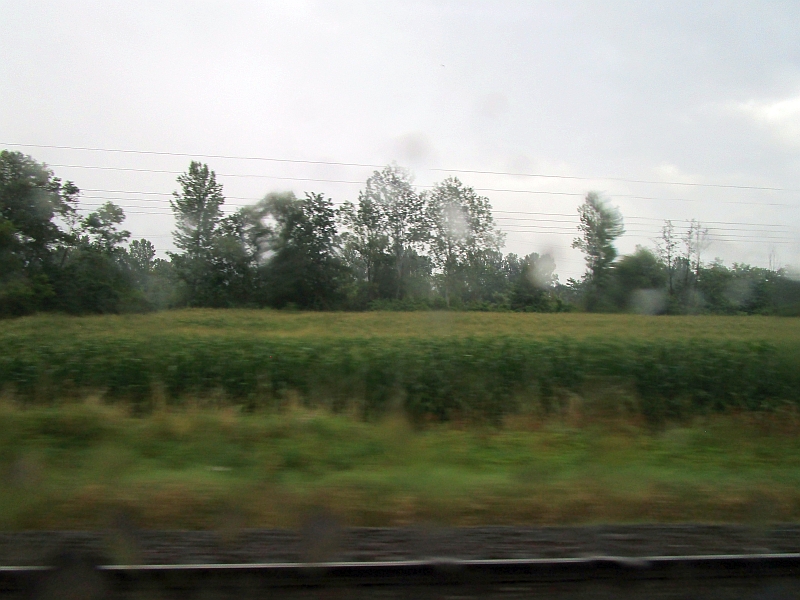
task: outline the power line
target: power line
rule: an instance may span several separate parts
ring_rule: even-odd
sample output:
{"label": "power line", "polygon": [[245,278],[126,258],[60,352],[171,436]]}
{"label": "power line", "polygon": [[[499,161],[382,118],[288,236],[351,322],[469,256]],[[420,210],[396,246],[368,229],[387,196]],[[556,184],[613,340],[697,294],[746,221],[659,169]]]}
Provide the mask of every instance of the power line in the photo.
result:
{"label": "power line", "polygon": [[543,178],[556,179],[590,181],[599,180],[646,184],[669,185],[733,189],[791,192],[798,192],[800,190],[784,188],[760,186],[751,186],[728,184],[710,184],[685,182],[644,180],[614,177],[587,177],[547,174],[517,173],[512,172],[446,169],[431,169],[429,170],[436,171],[477,174],[486,174],[510,176]]}
{"label": "power line", "polygon": [[[221,177],[240,178],[251,178],[328,183],[334,183],[352,185],[362,185],[364,181],[358,181],[280,176],[255,174],[216,173]],[[51,164],[50,166],[62,168],[73,168],[116,171],[181,175],[183,172],[157,169],[149,169],[126,167],[112,167],[89,165]],[[555,195],[584,196],[584,193],[559,192],[540,190],[527,190],[473,187],[474,191],[487,192],[498,192],[521,193]],[[713,200],[718,203],[760,206],[777,206],[794,208],[800,206],[800,204],[754,202],[723,200]],[[699,202],[698,200],[684,199],[647,197],[627,195],[622,197],[637,199],[674,202],[678,201]],[[422,185],[417,187],[429,189],[435,187],[431,185]]]}
{"label": "power line", "polygon": [[[215,173],[221,177],[242,178],[252,178],[273,179],[297,181],[305,181],[331,183],[356,184],[361,185],[363,181],[353,181],[310,178],[305,178],[252,174],[231,174]],[[156,169],[149,169],[126,167],[111,167],[91,165],[49,164],[49,166],[64,168],[73,168],[103,170],[151,173],[181,175],[181,171],[172,171]]]}
{"label": "power line", "polygon": [[[516,173],[459,169],[428,169],[439,172],[449,172],[585,180],[599,179],[637,183],[685,185],[700,187],[713,187],[735,189],[794,192],[799,191],[784,188],[719,184],[703,184],[687,182],[667,182],[608,177],[596,178],[527,173]],[[276,162],[368,167],[382,167],[377,165],[328,161],[313,161],[259,157],[212,155],[194,155],[199,157],[247,160],[259,160]],[[219,174],[223,177],[253,178],[361,185],[363,181],[278,176],[251,174]],[[182,173],[168,170],[82,165],[53,165],[58,167],[137,172],[162,173],[177,175]],[[120,150],[80,147],[28,145],[32,147],[52,148],[173,156],[193,156],[188,154],[179,153]],[[569,196],[583,196],[583,193],[495,188],[472,188],[477,191],[539,194]],[[531,233],[541,230],[574,234],[574,230],[561,227],[512,223],[503,227],[519,227],[528,229],[518,233]],[[711,234],[714,240],[761,240],[772,243],[780,243],[788,239],[775,237]],[[786,233],[786,227],[774,224],[753,224],[741,222],[728,222],[712,221],[707,223],[722,225],[752,225],[756,227],[778,228],[783,231],[763,232],[768,235]],[[659,201],[698,201],[693,199],[648,197],[619,194],[615,197]],[[774,206],[794,207],[798,205],[788,204],[716,200],[724,203],[760,206]],[[559,223],[575,222],[554,219],[525,219],[510,217],[501,217],[497,220],[520,221],[535,221]],[[108,193],[126,193],[146,195],[171,196],[160,192],[97,190]],[[148,214],[156,216],[170,216],[169,212],[128,211],[131,214]],[[707,227],[711,230],[732,231],[754,231],[749,229]],[[633,216],[629,220],[657,221],[658,219]],[[494,211],[507,214],[538,214],[519,211]],[[650,233],[634,229],[627,232],[631,237],[641,237],[635,233]],[[537,213],[543,215],[572,217],[576,216],[560,213]],[[159,202],[159,199],[138,199],[134,201]],[[251,198],[229,197],[252,202]],[[417,186],[423,188],[429,188],[434,186]],[[508,230],[514,234],[519,230]]]}
{"label": "power line", "polygon": [[[577,215],[570,213],[555,213],[528,211],[514,211],[494,210],[493,208],[493,213],[516,214],[535,215],[558,216],[563,216],[572,217]],[[784,225],[758,223],[740,222],[704,221],[701,223],[740,225],[750,225],[762,227],[775,227],[784,228]],[[667,219],[661,219],[650,217],[625,216],[625,220],[632,219],[656,221],[663,223],[666,221],[681,222],[689,222],[689,220]]]}
{"label": "power line", "polygon": [[[486,188],[474,187],[471,189],[481,192],[504,192],[562,196],[584,197],[585,193],[560,192],[545,190],[526,190],[495,188]],[[625,198],[669,202],[702,202],[695,199],[647,197],[621,194],[614,194],[613,198]],[[81,188],[82,191],[91,191],[113,193],[124,193],[148,195],[168,196],[172,197],[174,193],[138,191],[112,190]],[[753,202],[745,202],[725,200],[717,200],[717,202],[729,204],[739,204],[765,206],[796,207],[800,206],[797,204]],[[229,199],[249,200],[256,203],[261,198],[225,196]],[[433,185],[418,185],[419,188],[430,189],[436,187]],[[305,180],[323,182],[332,180],[325,180],[309,178]],[[337,181],[341,183],[355,183],[353,182]],[[247,177],[247,175],[237,175],[237,177]],[[252,177],[272,177],[270,176],[257,176]],[[521,212],[519,211],[503,211],[507,212]]]}
{"label": "power line", "polygon": [[[525,211],[513,211],[493,210],[492,213],[511,214],[536,215],[536,218],[498,216],[496,220],[551,222],[570,223],[577,223],[579,216],[566,213],[556,213]],[[709,224],[705,228],[711,230],[740,231],[757,231],[760,227],[780,229],[785,234],[794,230],[784,225],[737,222],[703,221],[702,225]],[[145,202],[161,204],[165,208],[166,199],[134,198],[129,199],[103,196],[86,195],[82,198],[113,201]],[[647,217],[627,216],[626,221],[645,221],[662,223],[666,220]],[[712,225],[750,225],[746,230],[734,227],[716,227]],[[150,207],[125,204],[120,204],[124,209],[127,205],[136,208],[148,208]],[[687,224],[690,220],[679,220],[671,219],[670,221]],[[566,217],[568,219],[559,219],[541,218],[553,216]],[[248,205],[232,203],[226,205],[240,207]],[[102,206],[99,204],[83,203],[84,206]],[[101,190],[108,192],[117,192],[114,190]],[[172,214],[167,212],[154,214]],[[127,191],[119,193],[136,193]],[[253,200],[241,197],[242,200]]]}
{"label": "power line", "polygon": [[[766,230],[717,227],[705,227],[714,236],[724,235],[728,232],[760,233],[760,235],[749,236],[734,234],[725,237],[741,239],[754,239],[766,241],[779,240],[792,240],[792,238],[778,238],[769,236],[776,235],[786,235],[792,232],[787,230]],[[496,221],[511,220],[511,223],[498,223],[498,227],[502,228],[511,227],[519,227],[534,231],[545,229],[560,233],[571,234],[577,233],[577,228],[568,228],[561,226],[529,225],[523,222],[529,221],[549,223],[573,223],[573,221],[550,219],[508,219],[501,217]],[[148,215],[170,217],[173,212],[163,211],[158,212],[151,210],[140,211],[135,209],[150,208],[132,205],[119,205],[125,210],[125,214]],[[661,231],[653,230],[627,229],[625,234],[646,233],[652,236],[657,237],[661,235]],[[90,203],[84,203],[83,206],[96,208],[104,204]],[[712,233],[720,230],[722,234]],[[89,210],[87,207],[80,210]]]}
{"label": "power line", "polygon": [[[171,239],[173,236],[169,234],[155,234],[153,235],[147,235],[133,236],[139,238],[143,238],[151,240]],[[584,261],[580,260],[571,260],[567,258],[556,259],[557,264],[584,264]],[[569,251],[575,250],[570,246],[555,244],[546,244],[546,247],[551,248],[556,248]],[[528,234],[531,232],[508,230],[506,232],[513,236],[521,234]],[[777,245],[783,245],[790,242],[773,242]],[[635,236],[643,239],[647,239],[646,236]],[[164,252],[166,251],[158,250],[160,252]]]}
{"label": "power line", "polygon": [[[720,230],[724,233],[708,233],[708,237],[715,239],[733,239],[746,240],[769,241],[778,241],[776,240],[791,242],[797,241],[792,238],[786,237],[770,237],[763,235],[756,235],[752,236],[737,234],[728,234],[724,232],[727,230]],[[552,233],[573,234],[579,233],[574,229],[557,226],[538,225],[510,224],[502,227],[514,227],[535,233],[541,230],[553,230]],[[645,234],[649,237],[658,237],[661,233],[648,230],[638,229],[630,229],[625,232],[626,235],[633,236],[636,234]]]}
{"label": "power line", "polygon": [[0,142],[1,146],[28,147],[50,149],[59,149],[102,152],[144,155],[203,158],[212,158],[236,160],[245,160],[286,163],[331,165],[332,166],[348,166],[374,168],[382,168],[386,165],[379,165],[373,164],[327,161],[292,159],[246,156],[207,154],[196,154],[172,152],[117,149],[71,146],[20,144]]}
{"label": "power line", "polygon": [[[788,234],[794,231],[785,227],[780,229],[766,230],[760,230],[756,227],[741,228],[737,227],[723,227],[705,226],[705,224],[700,224],[702,228],[711,231],[744,231],[748,232],[761,231],[765,233],[775,233]],[[570,223],[576,223],[578,219],[572,220],[564,220],[541,218],[500,217],[494,219],[498,221],[547,222]],[[646,226],[650,223],[634,223],[634,225]]]}
{"label": "power line", "polygon": [[[172,197],[173,193],[129,190],[110,190],[104,189],[82,188],[82,191],[121,194],[135,194],[165,196]],[[536,211],[513,211],[493,209],[492,213],[535,215],[552,216],[577,217],[574,213],[559,213]],[[702,220],[702,223],[730,225],[750,225],[760,227],[773,227],[783,228],[787,226],[774,224],[741,222],[713,221]],[[628,215],[625,220],[645,220],[663,223],[668,220],[676,222],[688,222],[688,219],[664,219],[649,217],[632,216]],[[245,200],[253,203],[258,202],[260,198],[230,196],[226,196],[226,199]],[[163,202],[166,200],[137,198],[132,198],[129,200],[140,202]],[[82,195],[83,198],[89,198],[113,200],[120,200],[122,198]],[[675,201],[679,199],[641,198],[667,201],[671,200]],[[551,192],[531,190],[530,193],[551,193]],[[480,191],[491,191],[484,188],[473,188]],[[245,205],[229,203],[230,206],[247,206]],[[554,194],[562,194],[559,192],[552,192]],[[583,194],[569,194],[578,196]]]}
{"label": "power line", "polygon": [[[504,232],[509,232],[535,234],[573,235],[577,233],[576,229],[561,226],[539,225],[529,225],[513,223],[508,225],[497,225]],[[783,237],[769,237],[762,234],[753,236],[734,234],[726,234],[727,229],[717,228],[724,233],[710,233],[709,238],[713,241],[734,241],[754,243],[795,243],[795,239]],[[636,237],[650,239],[657,238],[661,232],[638,229],[629,229],[624,233],[629,237]],[[128,214],[160,216],[168,217],[172,214],[168,212],[140,211],[124,211]],[[521,229],[508,229],[514,226]],[[750,230],[737,230],[741,232]]]}
{"label": "power line", "polygon": [[[585,193],[565,192],[560,192],[545,190],[521,190],[497,188],[485,188],[473,187],[474,191],[487,192],[505,192],[563,196],[584,197]],[[125,190],[109,190],[103,189],[81,188],[81,191],[90,191],[108,193],[119,193],[166,196],[172,197],[174,193]],[[699,200],[693,199],[648,197],[620,194],[614,194],[613,197],[618,198],[626,198],[670,202],[699,202]],[[755,204],[761,206],[771,206],[792,207],[799,206],[794,204],[776,203],[754,203],[722,200],[718,202],[733,204]],[[226,196],[227,199],[231,199],[248,200],[252,202],[257,202],[261,198]],[[436,187],[432,185],[419,185],[415,187],[428,189]],[[307,181],[329,181],[308,178]],[[497,212],[522,212],[520,211],[494,211]],[[340,183],[348,183],[341,180]]]}
{"label": "power line", "polygon": [[[748,238],[744,239],[738,237],[726,236],[713,236],[710,242],[734,242],[738,244],[743,244],[747,243],[754,244],[776,244],[787,245],[797,243],[793,240],[777,239],[752,239]],[[530,234],[546,234],[551,233],[557,235],[562,235],[558,232],[542,232],[527,230],[506,229],[503,233]],[[644,239],[652,241],[654,236],[643,234],[639,234],[633,233],[628,235],[629,238],[633,238]]]}
{"label": "power line", "polygon": [[[675,181],[662,181],[606,176],[592,177],[536,173],[528,173],[464,169],[440,168],[429,168],[427,171],[453,173],[486,174],[494,175],[569,180],[590,181],[599,180],[657,185],[673,185],[693,187],[789,192],[794,193],[800,191],[796,189],[766,186]],[[386,165],[363,163],[276,158],[271,157],[201,154],[123,149],[35,144],[25,144],[0,142],[0,145],[19,147],[74,150],[100,152],[145,155],[224,159],[235,160],[247,160],[284,163],[311,164],[373,168],[382,168]]]}

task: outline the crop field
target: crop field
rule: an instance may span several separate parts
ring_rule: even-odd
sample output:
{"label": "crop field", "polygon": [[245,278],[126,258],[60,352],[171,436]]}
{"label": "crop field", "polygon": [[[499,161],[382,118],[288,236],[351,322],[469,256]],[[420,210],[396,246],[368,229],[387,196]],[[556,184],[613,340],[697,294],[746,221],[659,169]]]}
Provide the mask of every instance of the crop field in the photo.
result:
{"label": "crop field", "polygon": [[220,529],[295,525],[322,506],[350,525],[401,525],[436,522],[454,525],[696,521],[757,523],[800,520],[800,319],[744,317],[638,317],[625,315],[466,313],[316,313],[186,310],[156,314],[75,318],[44,315],[0,323],[0,529],[104,528],[123,517],[142,527]]}
{"label": "crop field", "polygon": [[143,314],[76,317],[44,315],[0,322],[0,331],[4,336],[63,335],[72,337],[115,336],[152,338],[169,332],[178,335],[305,339],[340,338],[425,338],[519,336],[538,339],[561,337],[579,338],[668,339],[674,340],[703,339],[800,343],[800,319],[750,316],[652,316],[578,313],[539,313],[420,311],[416,312],[292,312],[268,310],[236,310],[190,309]]}
{"label": "crop field", "polygon": [[44,403],[95,394],[107,400],[126,400],[145,412],[157,404],[175,405],[200,399],[252,409],[279,406],[289,401],[355,412],[368,419],[401,407],[413,421],[479,420],[497,423],[509,414],[562,412],[577,403],[592,403],[599,409],[637,414],[654,424],[718,411],[774,409],[797,404],[800,397],[800,320],[788,318],[731,317],[650,317],[622,315],[418,312],[412,313],[291,313],[272,311],[185,310],[144,315],[85,317],[38,316],[0,323],[0,390],[20,402]]}

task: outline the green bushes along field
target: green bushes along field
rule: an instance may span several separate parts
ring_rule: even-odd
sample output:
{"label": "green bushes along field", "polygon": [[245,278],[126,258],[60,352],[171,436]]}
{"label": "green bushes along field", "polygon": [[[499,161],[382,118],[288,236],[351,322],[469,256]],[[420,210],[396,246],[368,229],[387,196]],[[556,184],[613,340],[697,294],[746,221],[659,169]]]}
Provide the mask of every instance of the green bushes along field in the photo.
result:
{"label": "green bushes along field", "polygon": [[155,402],[180,403],[189,398],[204,398],[256,408],[274,406],[295,398],[306,404],[355,411],[369,419],[401,405],[413,420],[471,418],[495,420],[520,411],[556,412],[577,401],[601,403],[605,410],[627,410],[657,421],[729,409],[752,410],[797,404],[800,394],[800,339],[794,319],[763,319],[752,326],[734,318],[696,317],[670,320],[616,315],[473,315],[443,323],[438,315],[290,314],[265,311],[184,311],[145,316],[76,318],[38,317],[3,323],[0,333],[0,384],[7,394],[25,402],[42,402],[100,392],[106,399],[131,401],[146,410]]}

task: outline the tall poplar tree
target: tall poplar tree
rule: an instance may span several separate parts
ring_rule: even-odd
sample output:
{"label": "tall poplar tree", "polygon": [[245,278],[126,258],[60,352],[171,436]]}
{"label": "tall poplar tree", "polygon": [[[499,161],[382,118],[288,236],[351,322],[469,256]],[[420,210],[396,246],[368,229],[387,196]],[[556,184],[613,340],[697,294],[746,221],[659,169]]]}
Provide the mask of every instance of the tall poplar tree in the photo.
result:
{"label": "tall poplar tree", "polygon": [[589,191],[584,202],[578,209],[580,222],[578,226],[581,236],[574,239],[572,246],[584,252],[587,271],[584,279],[588,285],[586,302],[588,310],[595,310],[600,307],[610,278],[611,265],[618,255],[613,242],[624,233],[623,217],[617,208],[608,206],[598,193]]}
{"label": "tall poplar tree", "polygon": [[213,283],[213,253],[219,226],[222,216],[221,207],[224,203],[222,184],[217,182],[215,172],[199,162],[192,161],[188,171],[176,178],[182,189],[173,193],[173,198],[170,203],[176,220],[176,229],[173,233],[175,245],[182,250],[182,254],[170,253],[178,278],[185,283],[186,304],[197,306],[213,306],[217,304],[217,291]]}

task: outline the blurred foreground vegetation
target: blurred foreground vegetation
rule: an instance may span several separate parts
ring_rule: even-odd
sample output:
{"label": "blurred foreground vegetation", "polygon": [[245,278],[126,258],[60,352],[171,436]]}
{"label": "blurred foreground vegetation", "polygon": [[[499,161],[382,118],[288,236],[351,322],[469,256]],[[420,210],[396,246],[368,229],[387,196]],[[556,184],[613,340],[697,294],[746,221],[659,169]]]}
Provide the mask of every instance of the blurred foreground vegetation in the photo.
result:
{"label": "blurred foreground vegetation", "polygon": [[530,415],[514,417],[495,427],[458,423],[413,426],[397,413],[370,424],[348,415],[290,405],[278,412],[244,412],[235,408],[188,407],[177,409],[159,408],[146,416],[133,416],[123,405],[107,406],[96,399],[25,408],[7,399],[0,407],[0,529],[112,529],[121,521],[143,528],[212,529],[229,533],[248,527],[294,527],[314,511],[325,510],[346,525],[385,526],[419,523],[461,525],[494,524],[566,524],[612,522],[736,522],[756,524],[800,519],[800,415],[795,411],[709,416],[653,429],[634,418],[610,417],[587,398],[559,415],[544,419]]}

